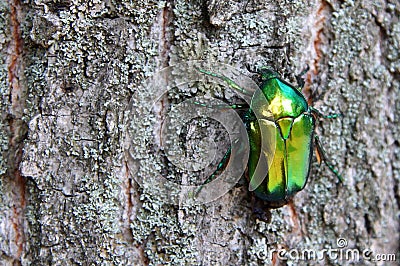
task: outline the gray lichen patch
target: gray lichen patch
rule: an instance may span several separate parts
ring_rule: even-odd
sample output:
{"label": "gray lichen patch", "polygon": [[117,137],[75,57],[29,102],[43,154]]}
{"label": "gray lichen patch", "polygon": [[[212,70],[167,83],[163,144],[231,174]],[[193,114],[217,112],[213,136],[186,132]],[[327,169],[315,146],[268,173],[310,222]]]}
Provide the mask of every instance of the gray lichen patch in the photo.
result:
{"label": "gray lichen patch", "polygon": [[[29,14],[22,24],[25,45],[24,52],[27,98],[23,120],[29,123],[29,133],[25,145],[21,171],[27,181],[27,242],[24,260],[34,264],[75,264],[136,265],[140,264],[201,265],[219,264],[234,265],[267,265],[273,260],[264,253],[279,248],[296,250],[335,248],[339,237],[346,237],[351,248],[372,248],[377,252],[384,252],[386,248],[398,248],[399,164],[398,121],[400,106],[398,98],[399,50],[399,4],[395,1],[313,1],[262,1],[116,1],[36,0],[23,5]],[[296,195],[292,205],[274,210],[257,210],[246,181],[242,180],[226,194],[206,205],[186,206],[167,204],[156,193],[164,193],[166,188],[148,185],[139,186],[137,180],[150,179],[162,173],[169,182],[192,184],[204,180],[209,174],[185,172],[168,159],[160,135],[167,112],[186,99],[195,96],[215,97],[232,104],[242,99],[225,86],[184,85],[162,96],[162,100],[148,113],[152,105],[146,84],[160,68],[198,59],[229,64],[246,74],[245,63],[255,66],[271,65],[294,84],[294,78],[307,62],[317,58],[308,48],[319,48],[319,70],[310,80],[309,86],[314,103],[323,113],[342,112],[344,116],[333,121],[321,120],[317,129],[329,157],[345,178],[344,184],[339,184],[333,174],[313,161],[311,174],[306,188]],[[178,148],[182,145],[187,156],[198,161],[194,168],[200,168],[204,157],[208,157],[206,140],[214,140],[218,149],[212,163],[217,164],[229,145],[227,138],[213,120],[194,119],[174,132],[184,144],[170,150],[181,165],[184,159]],[[0,20],[0,51],[6,55],[10,36],[7,5],[3,0],[0,5],[3,16]],[[0,89],[4,95],[8,95],[7,62],[1,56]],[[12,202],[4,196],[11,188],[0,179],[0,208],[11,210]],[[0,148],[3,155],[8,149],[7,126],[3,120],[0,126]],[[17,249],[2,240],[0,244],[4,254],[10,254]],[[317,27],[317,15],[322,5],[325,21]],[[125,156],[127,143],[133,147],[130,165]],[[0,108],[4,114],[9,106],[4,96]],[[343,262],[325,258],[325,263],[339,265]],[[0,174],[6,170],[4,160],[0,159]],[[304,263],[293,259],[288,264]],[[306,261],[311,265],[322,261]],[[127,130],[131,138],[124,138]],[[314,38],[320,29],[320,38]]]}
{"label": "gray lichen patch", "polygon": [[[312,185],[307,187],[305,191],[310,197],[315,198],[316,205],[310,205],[311,209],[308,211],[309,233],[317,232],[322,223],[329,224],[336,233],[336,237],[346,236],[350,246],[359,248],[372,247],[381,250],[386,250],[375,243],[382,243],[383,239],[397,239],[395,214],[396,205],[392,200],[382,202],[376,197],[370,197],[384,192],[390,194],[389,199],[399,197],[389,187],[395,186],[398,169],[384,158],[392,158],[398,148],[393,145],[393,136],[398,133],[390,121],[397,112],[393,110],[398,100],[393,89],[399,86],[393,74],[393,65],[399,62],[389,60],[387,45],[391,46],[399,41],[391,32],[396,28],[397,20],[393,19],[395,13],[393,4],[391,10],[364,2],[346,2],[341,5],[337,4],[333,5],[330,33],[333,39],[329,53],[325,55],[329,64],[323,67],[328,69],[325,86],[317,89],[322,96],[317,104],[325,114],[331,110],[341,110],[343,117],[335,121],[321,121],[319,130],[326,136],[323,140],[331,159],[342,172],[346,182],[339,186],[320,179],[312,179]],[[330,196],[333,191],[337,191],[337,197],[342,201],[347,199],[349,208],[344,208],[342,213],[337,211],[337,204]],[[324,167],[314,172],[312,178],[328,173]],[[387,228],[386,234],[393,234],[395,238],[379,234],[383,225]],[[318,205],[324,205],[323,216],[316,215]],[[388,25],[382,26],[376,16],[387,21]],[[398,245],[391,242],[386,244],[392,250]],[[342,151],[347,149],[348,154],[338,155]],[[370,226],[370,220],[380,221]],[[379,206],[383,206],[384,211],[378,211]],[[339,167],[347,164],[346,170]],[[383,153],[374,153],[380,149]],[[334,237],[334,231],[329,233]],[[371,136],[370,131],[376,132]],[[365,238],[369,234],[371,239]]]}
{"label": "gray lichen patch", "polygon": [[[149,37],[152,29],[145,30],[144,20],[150,27],[158,11],[151,8],[147,11],[141,8],[149,6],[144,3],[118,3],[118,9],[111,2],[97,1],[80,2],[72,1],[37,1],[30,15],[35,18],[32,24],[26,23],[27,30],[26,41],[31,45],[29,53],[36,56],[36,60],[30,60],[27,70],[29,92],[28,101],[28,114],[30,131],[25,149],[22,171],[34,183],[29,183],[38,189],[31,192],[40,196],[29,197],[33,206],[28,208],[29,221],[32,229],[33,254],[43,254],[36,263],[51,260],[55,263],[67,262],[72,260],[77,263],[97,262],[110,263],[138,263],[139,257],[133,254],[134,250],[121,235],[121,205],[120,199],[121,180],[118,170],[121,166],[123,150],[122,143],[122,125],[126,106],[131,95],[147,73],[143,62],[148,62],[149,68],[157,51],[157,43]],[[133,11],[133,18],[119,7],[123,6]],[[42,240],[36,230],[49,237]],[[53,223],[49,223],[48,217],[54,217]],[[39,201],[41,205],[35,205],[33,201]],[[40,49],[35,49],[36,45],[40,45]],[[51,259],[52,254],[59,254]]]}
{"label": "gray lichen patch", "polygon": [[[9,13],[9,9],[5,2],[0,2],[0,12],[5,15],[0,17],[0,52],[2,56],[0,58],[0,87],[1,95],[5,96],[10,94],[9,88],[8,73],[8,62],[6,59],[8,43],[10,42],[10,27],[9,22],[6,18]],[[5,154],[8,149],[8,126],[4,118],[0,122],[0,174],[4,174],[7,169],[7,165],[6,158]],[[4,96],[0,102],[0,108],[2,116],[5,117],[8,112],[8,99]]]}

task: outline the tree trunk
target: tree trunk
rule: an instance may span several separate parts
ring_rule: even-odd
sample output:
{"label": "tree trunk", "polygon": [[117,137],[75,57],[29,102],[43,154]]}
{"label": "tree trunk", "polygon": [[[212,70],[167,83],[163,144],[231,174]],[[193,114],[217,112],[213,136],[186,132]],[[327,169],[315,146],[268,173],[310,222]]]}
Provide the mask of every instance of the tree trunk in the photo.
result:
{"label": "tree trunk", "polygon": [[[0,260],[2,265],[261,265],[310,264],[347,265],[359,261],[367,265],[395,265],[400,262],[399,246],[400,176],[399,149],[400,5],[397,0],[367,1],[316,0],[312,1],[141,1],[1,0],[0,37],[1,63],[0,78],[2,94],[1,108],[0,207]],[[178,136],[184,144],[172,146],[167,153],[162,135],[168,115],[177,103],[189,98],[205,94],[232,103],[245,102],[227,86],[212,88],[205,85],[169,83],[170,77],[180,70],[182,78],[192,81],[190,69],[174,68],[161,72],[164,67],[179,66],[193,60],[205,60],[212,71],[222,62],[249,76],[245,66],[271,66],[293,84],[296,76],[308,63],[304,92],[310,104],[324,113],[343,113],[343,118],[319,121],[317,131],[328,157],[344,178],[341,184],[325,164],[319,167],[315,155],[307,186],[286,205],[276,209],[269,209],[248,190],[247,181],[241,180],[228,191],[213,201],[198,205],[187,205],[180,199],[168,201],[162,196],[174,196],[165,183],[151,183],[159,175],[177,184],[191,184],[195,178],[207,178],[229,145],[229,138],[212,119],[193,119],[171,133]],[[190,150],[201,150],[203,141],[211,138],[219,148],[191,154]],[[215,149],[216,156],[204,172],[197,165]],[[178,165],[171,160],[174,151],[178,160],[186,158],[189,162]],[[232,76],[238,84],[245,79],[241,73]],[[196,168],[194,172],[189,169],[180,169],[182,165]],[[180,146],[186,146],[186,151],[179,153]],[[168,93],[161,94],[168,84]],[[153,88],[160,88],[159,96]]]}

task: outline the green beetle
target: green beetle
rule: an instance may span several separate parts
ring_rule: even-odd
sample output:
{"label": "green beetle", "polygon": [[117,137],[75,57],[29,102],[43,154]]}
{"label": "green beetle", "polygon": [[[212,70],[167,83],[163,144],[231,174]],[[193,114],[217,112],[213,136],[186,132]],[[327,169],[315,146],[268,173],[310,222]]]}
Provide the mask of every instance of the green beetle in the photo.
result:
{"label": "green beetle", "polygon": [[[317,110],[309,106],[301,90],[304,85],[304,80],[299,77],[307,72],[308,68],[296,77],[299,84],[297,88],[281,79],[278,73],[267,67],[263,67],[258,71],[247,70],[257,74],[259,90],[252,92],[242,88],[226,76],[199,69],[203,73],[223,80],[234,90],[252,97],[251,102],[243,118],[248,133],[250,148],[250,153],[247,167],[250,190],[255,192],[256,197],[263,199],[272,207],[279,207],[285,205],[294,195],[305,187],[309,174],[314,142],[318,157],[322,159],[333,173],[342,181],[342,178],[327,159],[318,138],[315,134],[316,117],[333,118],[340,116],[339,114],[324,116]],[[210,182],[227,163],[230,156],[230,148],[220,163],[214,174],[207,179],[205,183]],[[232,108],[244,107],[241,105],[233,105]],[[272,137],[274,141],[267,141]]]}

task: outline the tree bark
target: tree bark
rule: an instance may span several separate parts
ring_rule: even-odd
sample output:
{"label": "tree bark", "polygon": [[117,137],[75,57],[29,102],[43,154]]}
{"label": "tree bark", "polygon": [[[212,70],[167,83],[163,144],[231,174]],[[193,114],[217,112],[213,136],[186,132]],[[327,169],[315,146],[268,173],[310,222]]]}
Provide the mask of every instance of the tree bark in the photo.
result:
{"label": "tree bark", "polygon": [[[399,129],[400,103],[399,99],[400,71],[400,3],[395,0],[369,1],[365,0],[345,1],[331,0],[297,1],[144,1],[0,0],[0,39],[1,62],[0,77],[1,99],[0,216],[0,260],[2,265],[280,265],[290,264],[311,265],[348,265],[357,261],[367,265],[397,265],[399,261],[400,166]],[[223,62],[250,76],[244,66],[271,66],[292,83],[307,63],[309,67],[303,92],[311,105],[326,113],[343,113],[343,118],[318,121],[317,131],[329,158],[345,180],[341,184],[324,164],[320,168],[314,157],[307,186],[282,208],[269,209],[249,191],[246,181],[241,181],[218,199],[202,205],[169,204],[156,194],[164,188],[138,184],[161,174],[176,183],[190,183],[194,176],[207,177],[206,173],[192,172],[175,166],[165,153],[161,135],[166,117],[176,103],[197,95],[204,94],[233,103],[241,98],[227,88],[204,89],[185,86],[161,96],[149,115],[148,85],[152,77],[159,77],[160,84],[167,84],[158,73],[164,68],[191,61],[204,60],[212,66]],[[217,123],[197,120],[189,123],[179,136],[193,147],[200,147],[203,139],[217,138],[221,147],[213,161],[214,165],[221,159],[229,140],[218,129],[201,127]],[[359,253],[359,260],[345,257],[350,252]],[[303,257],[313,249],[319,257]]]}

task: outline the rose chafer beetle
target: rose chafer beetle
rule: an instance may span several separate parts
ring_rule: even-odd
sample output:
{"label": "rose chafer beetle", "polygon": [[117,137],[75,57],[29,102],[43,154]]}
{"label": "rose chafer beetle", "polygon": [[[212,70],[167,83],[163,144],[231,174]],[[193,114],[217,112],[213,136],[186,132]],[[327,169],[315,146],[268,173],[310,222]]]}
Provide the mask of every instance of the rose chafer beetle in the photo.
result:
{"label": "rose chafer beetle", "polygon": [[[304,85],[304,80],[300,77],[307,72],[308,68],[297,76],[298,88],[280,78],[279,74],[270,68],[264,67],[254,72],[248,67],[249,71],[257,75],[259,89],[255,92],[244,89],[226,76],[200,69],[197,69],[203,73],[223,80],[229,87],[238,92],[252,97],[249,106],[237,104],[230,106],[234,108],[248,107],[243,118],[249,137],[250,151],[247,168],[250,190],[254,190],[256,197],[266,201],[270,207],[279,207],[285,205],[294,195],[305,187],[309,174],[313,151],[315,144],[317,157],[322,159],[339,180],[344,181],[327,159],[318,137],[315,133],[316,118],[337,118],[340,114],[326,116],[309,105],[301,91]],[[209,182],[217,176],[219,171],[227,164],[230,156],[230,149],[229,149],[213,174],[204,183]],[[274,148],[263,142],[271,138],[275,138],[273,142]],[[274,150],[273,155],[270,150]]]}

